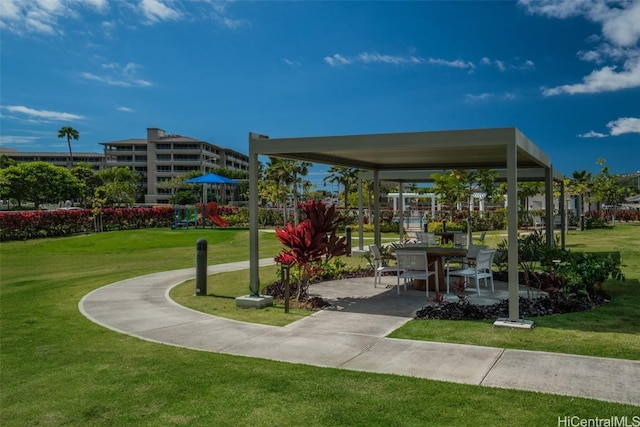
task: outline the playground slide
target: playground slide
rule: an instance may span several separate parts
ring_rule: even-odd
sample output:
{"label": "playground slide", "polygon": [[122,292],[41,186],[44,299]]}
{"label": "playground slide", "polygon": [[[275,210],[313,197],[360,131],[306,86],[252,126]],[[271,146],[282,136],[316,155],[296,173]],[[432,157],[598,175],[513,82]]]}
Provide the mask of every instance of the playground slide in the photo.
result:
{"label": "playground slide", "polygon": [[229,223],[225,220],[218,214],[218,210],[217,203],[213,202],[209,202],[205,207],[204,216],[212,221],[212,223],[219,227],[228,227]]}

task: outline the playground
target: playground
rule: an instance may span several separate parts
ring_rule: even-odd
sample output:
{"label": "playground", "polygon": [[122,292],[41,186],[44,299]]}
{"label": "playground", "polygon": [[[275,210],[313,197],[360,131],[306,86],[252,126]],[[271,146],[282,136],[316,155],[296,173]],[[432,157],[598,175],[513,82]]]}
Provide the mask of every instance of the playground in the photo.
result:
{"label": "playground", "polygon": [[174,211],[174,221],[172,229],[185,228],[204,228],[208,226],[215,227],[225,228],[229,226],[228,222],[220,216],[217,203],[215,202],[209,202],[205,204],[199,203],[191,206],[187,205],[176,205],[173,207]]}

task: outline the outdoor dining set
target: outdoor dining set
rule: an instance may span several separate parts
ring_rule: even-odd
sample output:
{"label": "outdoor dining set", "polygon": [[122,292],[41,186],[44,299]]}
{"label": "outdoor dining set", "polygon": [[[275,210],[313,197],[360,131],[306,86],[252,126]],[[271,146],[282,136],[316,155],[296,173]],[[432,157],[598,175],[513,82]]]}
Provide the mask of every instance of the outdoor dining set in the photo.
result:
{"label": "outdoor dining set", "polygon": [[[401,245],[394,245],[394,253],[384,257],[378,245],[370,245],[374,269],[374,287],[380,284],[383,273],[396,274],[396,288],[398,296],[402,285],[407,290],[407,284],[411,284],[415,289],[424,290],[428,298],[430,290],[440,293],[444,291],[449,295],[455,283],[456,292],[463,290],[472,281],[475,285],[476,292],[480,297],[480,280],[485,287],[491,286],[491,291],[495,293],[492,268],[495,251],[482,244],[467,244],[468,235],[461,233],[452,233],[452,247],[444,236],[438,236],[434,233],[416,233],[416,239]],[[395,265],[390,264],[395,258]]]}

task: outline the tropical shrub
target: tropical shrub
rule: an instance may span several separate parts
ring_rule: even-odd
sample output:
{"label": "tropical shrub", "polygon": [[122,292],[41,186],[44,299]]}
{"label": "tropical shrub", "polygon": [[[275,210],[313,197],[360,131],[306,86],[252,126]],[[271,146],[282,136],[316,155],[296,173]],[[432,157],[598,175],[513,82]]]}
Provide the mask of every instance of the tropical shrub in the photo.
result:
{"label": "tropical shrub", "polygon": [[295,226],[289,223],[283,228],[276,230],[277,239],[289,249],[284,249],[274,258],[277,263],[290,265],[296,268],[297,286],[297,292],[296,299],[300,300],[303,294],[307,292],[308,286],[314,278],[322,275],[323,269],[331,258],[342,255],[347,254],[347,245],[345,236],[338,237],[336,233],[337,228],[342,224],[334,206],[326,207],[324,203],[309,201],[301,207],[307,218]]}
{"label": "tropical shrub", "polygon": [[173,209],[169,207],[156,207],[152,208],[104,208],[95,213],[90,209],[61,210],[49,211],[38,211],[4,212],[0,213],[0,241],[23,240],[48,237],[58,237],[81,233],[90,233],[95,231],[94,219],[99,215],[102,222],[102,230],[107,231],[157,227],[170,227],[173,223]]}

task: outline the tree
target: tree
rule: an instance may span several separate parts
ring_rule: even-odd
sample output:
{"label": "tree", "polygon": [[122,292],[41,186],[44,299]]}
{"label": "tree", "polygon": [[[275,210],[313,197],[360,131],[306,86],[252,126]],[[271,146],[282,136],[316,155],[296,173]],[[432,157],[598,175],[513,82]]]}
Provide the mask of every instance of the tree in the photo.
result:
{"label": "tree", "polygon": [[101,198],[106,200],[104,204],[108,206],[121,205],[128,205],[134,202],[139,189],[138,186],[141,175],[127,167],[115,167],[101,171],[99,174],[104,184],[98,188]]}
{"label": "tree", "polygon": [[633,189],[627,186],[621,185],[620,176],[616,174],[611,174],[608,167],[605,164],[606,160],[602,159],[598,159],[598,163],[601,167],[601,172],[597,174],[593,181],[592,187],[593,189],[593,196],[596,201],[613,207],[613,222],[615,225],[615,215],[617,204],[623,202],[627,196],[633,194]]}
{"label": "tree", "polygon": [[518,194],[518,198],[521,204],[521,209],[522,221],[528,224],[529,220],[529,198],[534,196],[543,192],[544,188],[544,184],[540,182],[518,182],[517,188]]}
{"label": "tree", "polygon": [[72,175],[78,179],[79,183],[79,193],[80,205],[85,208],[91,205],[92,200],[96,188],[100,186],[102,183],[101,179],[97,172],[92,169],[90,165],[86,164],[80,163],[71,170]]}
{"label": "tree", "polygon": [[48,202],[56,203],[62,200],[73,199],[79,194],[80,182],[67,169],[44,162],[28,162],[17,164],[0,170],[0,193],[4,197],[16,200],[19,207],[22,201],[31,201],[36,209],[42,204]]}
{"label": "tree", "polygon": [[0,154],[0,169],[15,165],[16,161],[12,159],[7,155],[6,154],[2,154],[1,156]]}
{"label": "tree", "polygon": [[312,166],[312,163],[292,160],[274,157],[269,157],[269,162],[265,171],[266,178],[277,183],[278,187],[275,190],[275,197],[283,203],[284,217],[286,222],[286,208],[289,195],[293,197],[294,213],[294,223],[298,224],[298,216],[297,211],[299,190],[298,192],[298,186],[302,183],[300,178],[308,175],[308,168]]}
{"label": "tree", "polygon": [[584,203],[589,201],[586,196],[588,195],[592,184],[592,175],[585,170],[577,171],[578,170],[572,172],[572,177],[569,181],[569,188],[570,192],[574,194],[579,196],[578,209],[577,215],[580,216],[584,213]]}
{"label": "tree", "polygon": [[453,216],[453,210],[454,206],[464,201],[467,193],[464,183],[455,176],[457,175],[453,172],[443,174],[437,173],[432,174],[431,177],[434,183],[434,193],[446,204],[450,206],[449,215],[451,220]]}
{"label": "tree", "polygon": [[358,176],[359,170],[354,168],[341,167],[335,166],[331,166],[327,172],[328,174],[323,180],[324,183],[333,183],[340,184],[344,186],[344,207],[348,209],[349,203],[349,187],[354,184],[355,184]]}
{"label": "tree", "polygon": [[70,170],[73,166],[73,159],[71,143],[71,139],[78,140],[79,138],[79,132],[75,129],[69,126],[65,126],[60,128],[58,132],[58,138],[66,138],[68,143],[69,154],[70,162],[68,167]]}

